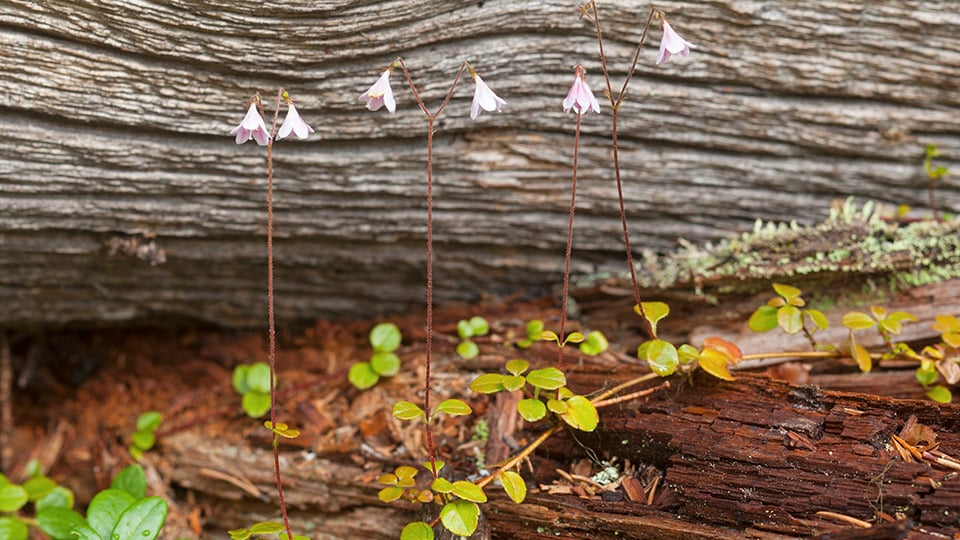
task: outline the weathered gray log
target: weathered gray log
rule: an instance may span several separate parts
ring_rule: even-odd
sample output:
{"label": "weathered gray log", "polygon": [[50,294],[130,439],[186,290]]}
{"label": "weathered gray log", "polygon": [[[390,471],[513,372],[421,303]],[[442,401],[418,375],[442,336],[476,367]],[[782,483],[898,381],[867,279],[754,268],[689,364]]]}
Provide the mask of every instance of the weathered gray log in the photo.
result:
{"label": "weathered gray log", "polygon": [[[279,85],[287,88],[317,132],[308,142],[276,145],[278,306],[280,320],[395,310],[423,299],[425,123],[397,73],[398,114],[368,113],[356,98],[397,54],[403,55],[427,103],[438,103],[462,60],[470,60],[508,104],[504,113],[470,121],[466,112],[472,89],[467,78],[436,126],[437,298],[442,301],[492,292],[542,290],[559,279],[569,190],[573,119],[559,110],[575,63],[584,63],[596,94],[603,89],[591,23],[577,18],[576,3],[491,0],[443,2],[301,2],[296,7],[220,1],[168,4],[11,0],[0,6],[0,192],[0,289],[3,325],[182,317],[239,325],[261,325],[264,318],[265,161],[263,148],[235,145],[226,132],[241,118],[247,97],[260,90],[269,104]],[[924,207],[926,198],[920,161],[924,144],[938,143],[951,167],[960,153],[960,97],[954,89],[960,62],[960,16],[948,0],[906,6],[899,2],[815,1],[785,7],[781,2],[689,1],[660,2],[676,29],[698,46],[693,57],[652,66],[659,31],[654,30],[620,117],[626,200],[636,247],[663,251],[681,237],[694,241],[717,239],[760,218],[814,220],[825,214],[830,199],[847,194]],[[584,117],[574,270],[580,272],[620,269],[621,240],[608,146],[609,106],[603,114]],[[600,2],[615,88],[619,86],[650,6],[643,1]],[[960,210],[960,189],[948,181],[938,187],[938,201],[945,210]]]}

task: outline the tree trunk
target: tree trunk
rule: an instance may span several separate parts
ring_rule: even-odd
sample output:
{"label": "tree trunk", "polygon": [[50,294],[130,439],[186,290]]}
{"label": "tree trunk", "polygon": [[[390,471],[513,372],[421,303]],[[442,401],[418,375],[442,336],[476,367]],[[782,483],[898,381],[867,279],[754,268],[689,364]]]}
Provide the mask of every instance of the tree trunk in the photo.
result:
{"label": "tree trunk", "polygon": [[[394,117],[366,111],[357,98],[397,54],[403,56],[428,106],[437,107],[461,61],[469,60],[507,103],[503,113],[467,120],[470,80],[464,79],[437,125],[434,168],[436,182],[437,300],[444,301],[522,290],[541,291],[559,279],[569,197],[574,119],[559,106],[580,62],[604,110],[583,118],[574,271],[621,271],[621,237],[609,146],[609,118],[592,26],[571,3],[495,0],[443,2],[304,2],[288,6],[218,1],[166,3],[12,0],[0,7],[0,129],[0,292],[6,300],[0,323],[5,326],[186,318],[240,326],[264,324],[265,151],[251,144],[237,147],[229,135],[253,92],[261,92],[269,114],[279,85],[287,89],[317,132],[308,142],[276,145],[277,310],[282,321],[396,311],[422,302],[424,273],[425,122],[397,72],[393,77],[399,109]],[[621,156],[634,246],[664,252],[681,237],[693,242],[718,239],[762,219],[813,221],[826,213],[830,199],[847,195],[926,207],[925,179],[920,164],[925,144],[937,143],[952,167],[960,153],[960,101],[955,90],[959,15],[948,0],[921,3],[843,1],[802,3],[677,0],[660,4],[676,30],[698,46],[689,58],[653,66],[659,29],[653,29],[620,115]],[[627,0],[599,3],[614,88],[620,85],[651,5]],[[960,210],[960,189],[943,181],[935,197],[942,211]]]}

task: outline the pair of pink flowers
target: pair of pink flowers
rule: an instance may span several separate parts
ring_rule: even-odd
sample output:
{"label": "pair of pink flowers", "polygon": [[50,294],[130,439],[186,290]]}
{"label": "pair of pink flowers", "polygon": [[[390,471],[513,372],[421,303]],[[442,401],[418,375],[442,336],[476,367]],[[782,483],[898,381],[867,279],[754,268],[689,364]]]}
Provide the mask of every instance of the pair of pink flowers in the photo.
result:
{"label": "pair of pink flowers", "polygon": [[[595,97],[585,79],[585,70],[580,64],[574,67],[575,79],[563,102],[563,111],[568,112],[572,109],[578,113],[582,113],[592,109],[596,113],[600,112],[599,102]],[[672,54],[678,54],[682,56],[688,56],[691,48],[696,48],[693,44],[688,42],[678,35],[665,20],[662,19],[663,34],[656,63],[658,65],[668,60]]]}
{"label": "pair of pink flowers", "polygon": [[[367,101],[366,107],[371,111],[375,111],[385,106],[390,114],[394,114],[396,110],[396,105],[389,79],[393,66],[392,64],[367,91],[360,95],[358,99]],[[475,83],[475,90],[471,108],[471,119],[476,119],[482,110],[490,112],[500,112],[507,102],[495,94],[470,65],[466,65]]]}
{"label": "pair of pink flowers", "polygon": [[[258,100],[254,100],[250,105],[242,122],[229,133],[235,135],[237,144],[242,144],[252,138],[261,146],[268,145],[270,137],[263,118],[258,109]],[[314,133],[314,129],[303,120],[293,103],[288,101],[288,108],[286,117],[277,134],[277,139],[283,139],[294,133],[299,139],[306,139],[310,133]]]}

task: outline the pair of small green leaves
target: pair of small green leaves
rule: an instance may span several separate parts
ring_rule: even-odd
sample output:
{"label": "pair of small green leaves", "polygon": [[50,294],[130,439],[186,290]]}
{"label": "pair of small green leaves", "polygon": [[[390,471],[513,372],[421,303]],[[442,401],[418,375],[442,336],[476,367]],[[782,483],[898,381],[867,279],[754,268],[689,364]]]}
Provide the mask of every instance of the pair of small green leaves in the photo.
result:
{"label": "pair of small green leaves", "polygon": [[938,180],[950,173],[949,169],[942,166],[933,167],[932,160],[940,156],[939,150],[935,144],[928,144],[925,149],[925,158],[923,166],[931,182]]}
{"label": "pair of small green leaves", "polygon": [[[258,522],[248,528],[231,530],[227,531],[232,540],[247,540],[255,536],[275,536],[281,539],[287,538],[285,534],[283,534],[286,530],[283,524],[276,522]],[[293,535],[294,540],[310,540],[308,536]]]}
{"label": "pair of small green leaves", "polygon": [[[242,408],[250,418],[258,418],[264,416],[270,409],[270,366],[262,361],[254,364],[242,364],[235,367],[232,379],[233,388],[242,396]],[[274,378],[274,387],[277,382]]]}
{"label": "pair of small green leaves", "polygon": [[572,332],[566,336],[566,338],[561,341],[560,337],[554,332],[549,330],[545,330],[541,332],[539,340],[544,341],[553,341],[561,348],[570,343],[574,343],[575,344],[583,342],[586,338],[581,332]]}
{"label": "pair of small green leaves", "polygon": [[801,309],[807,304],[801,296],[801,290],[789,285],[774,283],[772,286],[778,296],[771,298],[766,305],[759,307],[751,316],[748,323],[749,327],[752,331],[760,333],[769,331],[779,326],[785,332],[792,335],[800,332],[805,329],[805,316],[814,326],[806,329],[812,334],[818,330],[826,330],[829,324],[827,318],[821,311],[814,309]]}
{"label": "pair of small green leaves", "polygon": [[429,423],[434,419],[436,414],[441,413],[447,414],[451,416],[464,416],[472,414],[472,410],[470,406],[462,400],[456,399],[449,399],[440,403],[427,418],[422,408],[408,401],[400,401],[394,404],[392,410],[392,414],[397,418],[405,421],[416,420],[420,420],[425,423]]}
{"label": "pair of small green leaves", "polygon": [[715,377],[725,380],[734,380],[729,371],[728,366],[737,364],[743,356],[736,345],[718,337],[705,338],[703,349],[699,350],[688,344],[684,344],[677,348],[672,344],[663,340],[652,340],[645,342],[638,347],[638,358],[647,362],[653,372],[662,377],[674,374],[679,368],[686,373],[698,366]]}
{"label": "pair of small green leaves", "polygon": [[291,439],[299,438],[300,431],[296,429],[290,428],[288,424],[281,422],[273,423],[268,420],[264,422],[264,427],[281,437]]}
{"label": "pair of small green leaves", "polygon": [[[549,411],[557,415],[574,428],[584,431],[593,431],[599,423],[599,417],[595,407],[586,397],[575,395],[566,387],[566,377],[559,369],[552,367],[537,369],[523,375],[529,367],[528,361],[516,359],[506,362],[505,369],[511,374],[483,374],[476,378],[470,385],[471,390],[479,393],[490,394],[502,391],[515,391],[523,389],[527,384],[533,387],[533,396],[520,400],[517,405],[518,413],[527,421],[534,422],[543,419]],[[555,391],[554,396],[549,396],[546,403],[539,398],[542,391]]]}
{"label": "pair of small green leaves", "polygon": [[158,411],[148,411],[138,417],[136,424],[137,431],[131,437],[132,443],[127,450],[135,460],[139,460],[143,453],[153,448],[156,441],[156,437],[155,433],[162,421],[162,417]]}
{"label": "pair of small green leaves", "polygon": [[363,390],[373,387],[381,377],[391,377],[399,373],[400,359],[394,352],[401,344],[402,336],[398,327],[392,323],[380,323],[373,328],[369,335],[369,340],[374,351],[369,361],[355,363],[349,370],[348,379],[356,388]]}
{"label": "pair of small green leaves", "polygon": [[476,357],[479,353],[479,347],[470,338],[484,336],[489,332],[489,325],[486,319],[479,316],[475,316],[468,320],[460,320],[457,324],[457,332],[461,341],[456,348],[458,355],[465,359],[470,359]]}
{"label": "pair of small green leaves", "polygon": [[917,321],[916,317],[911,314],[901,311],[889,313],[883,307],[872,306],[869,314],[856,311],[846,313],[842,319],[842,324],[849,329],[850,353],[863,373],[869,372],[872,368],[872,359],[865,347],[856,341],[854,331],[876,328],[885,341],[889,342],[890,335],[899,335],[902,331],[902,321]]}

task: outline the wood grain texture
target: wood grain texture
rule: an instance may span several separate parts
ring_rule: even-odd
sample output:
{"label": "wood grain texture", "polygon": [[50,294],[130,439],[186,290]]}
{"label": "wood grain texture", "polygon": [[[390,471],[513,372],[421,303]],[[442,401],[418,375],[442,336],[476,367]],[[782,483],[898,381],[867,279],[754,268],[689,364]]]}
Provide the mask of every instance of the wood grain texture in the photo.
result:
{"label": "wood grain texture", "polygon": [[[573,117],[560,111],[574,63],[583,63],[597,95],[603,87],[591,25],[577,18],[576,3],[491,0],[443,2],[313,1],[271,6],[229,1],[10,1],[0,10],[0,209],[0,292],[7,301],[0,325],[187,317],[231,325],[262,325],[264,314],[265,151],[253,145],[236,146],[227,132],[241,119],[245,101],[257,90],[269,98],[284,85],[317,132],[310,140],[276,145],[278,304],[280,321],[396,310],[423,301],[425,121],[397,74],[398,114],[368,113],[357,98],[396,54],[403,56],[427,104],[439,103],[462,60],[469,60],[508,103],[504,112],[469,121],[470,80],[464,81],[437,126],[435,157],[438,300],[468,299],[485,292],[542,291],[559,282],[571,171]],[[705,242],[748,227],[755,218],[814,221],[826,214],[830,199],[848,195],[925,207],[922,147],[937,142],[948,166],[960,167],[960,100],[955,81],[960,64],[959,15],[950,2],[808,2],[789,6],[769,1],[660,2],[677,31],[699,46],[692,57],[653,66],[659,30],[653,31],[620,116],[626,204],[637,249],[669,250],[679,237]],[[581,273],[622,269],[620,232],[608,144],[609,105],[602,114],[584,117],[574,270]],[[601,2],[614,85],[619,86],[650,6],[642,1]],[[960,189],[949,179],[937,191],[943,210],[960,210]],[[116,241],[132,242],[143,249],[109,255]]]}

